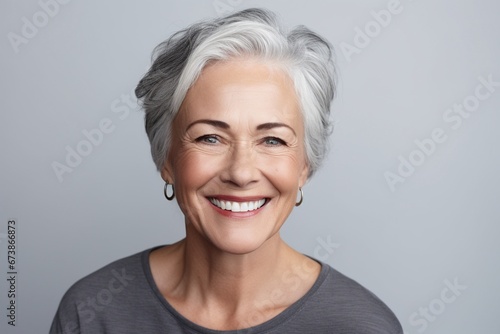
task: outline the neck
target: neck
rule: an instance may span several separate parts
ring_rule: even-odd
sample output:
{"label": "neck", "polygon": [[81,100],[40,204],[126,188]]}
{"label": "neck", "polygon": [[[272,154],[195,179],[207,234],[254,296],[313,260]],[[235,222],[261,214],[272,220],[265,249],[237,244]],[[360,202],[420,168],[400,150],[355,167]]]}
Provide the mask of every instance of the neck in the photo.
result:
{"label": "neck", "polygon": [[151,259],[153,276],[161,292],[171,304],[190,320],[210,328],[229,329],[250,327],[268,320],[282,311],[305,294],[315,282],[321,267],[314,261],[293,250],[281,240],[278,232],[257,249],[245,254],[234,254],[220,250],[195,231],[188,230],[185,239],[174,245],[165,247],[160,252],[152,253]]}
{"label": "neck", "polygon": [[198,290],[202,298],[206,300],[219,300],[236,308],[246,301],[253,299],[275,281],[275,277],[281,273],[281,269],[289,262],[288,256],[291,250],[281,239],[279,233],[275,234],[256,250],[246,254],[232,254],[218,249],[205,239],[196,233],[188,233],[184,243],[182,284],[192,292]]}

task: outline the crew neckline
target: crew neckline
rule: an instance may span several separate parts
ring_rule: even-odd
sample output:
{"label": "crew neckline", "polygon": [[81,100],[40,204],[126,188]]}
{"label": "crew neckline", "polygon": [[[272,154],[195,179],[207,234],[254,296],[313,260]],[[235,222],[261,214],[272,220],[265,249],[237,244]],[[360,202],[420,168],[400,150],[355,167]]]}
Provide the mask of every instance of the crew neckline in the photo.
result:
{"label": "crew neckline", "polygon": [[320,273],[312,287],[299,299],[274,317],[256,326],[235,330],[216,330],[204,327],[195,323],[188,319],[176,310],[166,299],[161,293],[154,280],[151,270],[149,258],[150,253],[155,250],[165,246],[157,246],[143,251],[141,259],[143,270],[148,283],[154,295],[171,315],[180,322],[191,329],[199,333],[220,334],[240,334],[248,331],[254,333],[263,333],[272,329],[276,329],[281,325],[285,323],[301,310],[305,304],[317,291],[324,282],[330,271],[330,267],[322,262],[310,257],[313,260],[320,264],[321,268]]}

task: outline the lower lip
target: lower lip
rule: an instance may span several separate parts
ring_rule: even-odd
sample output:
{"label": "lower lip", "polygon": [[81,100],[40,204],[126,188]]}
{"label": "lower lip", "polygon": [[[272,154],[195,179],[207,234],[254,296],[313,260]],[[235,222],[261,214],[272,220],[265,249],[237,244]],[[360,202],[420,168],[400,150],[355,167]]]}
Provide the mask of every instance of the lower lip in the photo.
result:
{"label": "lower lip", "polygon": [[211,206],[220,214],[227,217],[238,218],[244,218],[251,217],[256,215],[267,205],[268,201],[268,200],[259,208],[251,211],[241,212],[235,212],[227,210],[224,210],[215,205],[209,200],[208,200]]}

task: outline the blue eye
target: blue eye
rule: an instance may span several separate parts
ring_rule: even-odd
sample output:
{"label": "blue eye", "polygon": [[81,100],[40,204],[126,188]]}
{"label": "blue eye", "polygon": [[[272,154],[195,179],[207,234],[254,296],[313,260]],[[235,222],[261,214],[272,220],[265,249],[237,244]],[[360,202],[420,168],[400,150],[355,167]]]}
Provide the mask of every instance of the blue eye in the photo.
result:
{"label": "blue eye", "polygon": [[264,143],[267,145],[271,146],[275,146],[286,145],[286,144],[282,139],[275,137],[268,137],[264,139]]}
{"label": "blue eye", "polygon": [[214,135],[205,135],[196,139],[197,142],[202,142],[208,144],[216,144],[220,142],[218,136]]}

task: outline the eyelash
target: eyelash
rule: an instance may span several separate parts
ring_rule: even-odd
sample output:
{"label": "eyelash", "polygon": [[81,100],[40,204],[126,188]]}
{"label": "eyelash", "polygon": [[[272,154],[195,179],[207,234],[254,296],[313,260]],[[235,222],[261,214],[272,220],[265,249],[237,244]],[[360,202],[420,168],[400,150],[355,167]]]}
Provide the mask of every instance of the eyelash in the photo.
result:
{"label": "eyelash", "polygon": [[[269,146],[276,146],[287,145],[285,141],[280,138],[276,137],[267,137],[263,139],[264,144],[268,145]],[[271,140],[274,141],[275,141],[279,144],[270,144],[267,142]]]}
{"label": "eyelash", "polygon": [[[194,140],[198,142],[204,143],[210,145],[214,145],[220,142],[221,142],[220,137],[214,134],[207,134],[209,135],[204,135],[199,137]],[[269,136],[271,137],[266,137],[262,139],[262,143],[266,145],[267,146],[273,147],[280,146],[285,146],[288,144],[282,139],[277,137]],[[274,141],[277,143],[272,144],[268,142]]]}
{"label": "eyelash", "polygon": [[212,134],[208,134],[210,135],[204,135],[197,138],[196,137],[196,142],[202,142],[211,145],[217,144],[214,142],[207,141],[211,139],[218,141],[216,142],[220,142],[220,140],[219,136]]}

